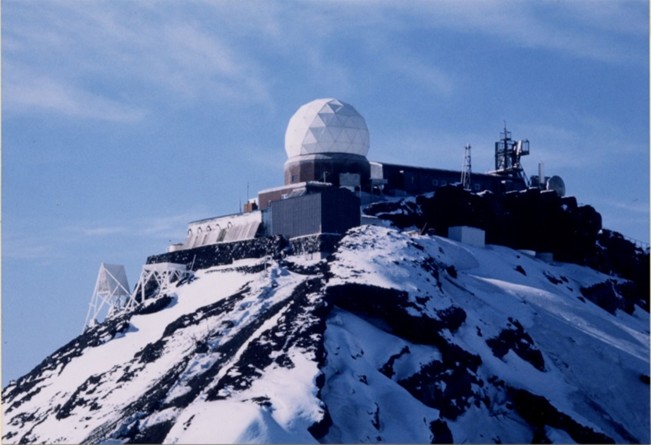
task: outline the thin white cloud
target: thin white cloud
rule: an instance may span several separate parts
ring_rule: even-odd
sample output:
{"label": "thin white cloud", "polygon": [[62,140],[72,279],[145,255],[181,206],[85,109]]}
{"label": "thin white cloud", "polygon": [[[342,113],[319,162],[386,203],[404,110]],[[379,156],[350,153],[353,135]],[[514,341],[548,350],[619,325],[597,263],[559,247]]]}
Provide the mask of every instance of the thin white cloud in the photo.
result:
{"label": "thin white cloud", "polygon": [[24,260],[28,261],[43,260],[47,261],[50,260],[63,257],[64,256],[51,246],[30,238],[24,237],[20,239],[9,239],[5,236],[2,255],[4,260]]}
{"label": "thin white cloud", "polygon": [[648,220],[648,216],[650,211],[649,207],[649,203],[639,199],[640,198],[635,198],[627,202],[617,201],[611,200],[607,200],[603,202],[605,204],[620,210],[624,210],[631,213],[646,215]]}
{"label": "thin white cloud", "polygon": [[138,121],[162,101],[172,104],[181,101],[212,100],[264,105],[273,108],[273,87],[282,76],[294,76],[306,85],[345,96],[352,92],[360,75],[344,62],[347,45],[363,44],[374,70],[393,73],[436,94],[451,95],[455,90],[455,76],[434,60],[426,60],[397,36],[414,28],[434,30],[443,29],[484,38],[493,38],[513,46],[544,50],[611,63],[647,63],[634,59],[627,47],[630,37],[648,31],[648,25],[638,12],[643,2],[546,1],[532,2],[508,0],[462,1],[450,0],[399,2],[377,0],[353,2],[178,2],[135,2],[131,3],[50,1],[35,8],[15,1],[3,10],[4,86],[5,112],[50,111],[70,116],[126,122]]}
{"label": "thin white cloud", "polygon": [[205,216],[206,212],[202,211],[183,212],[178,214],[162,215],[154,215],[150,216],[133,218],[128,220],[123,220],[118,224],[113,225],[109,224],[97,225],[90,223],[67,227],[61,237],[61,239],[73,240],[81,236],[88,238],[127,237],[127,238],[134,237],[152,239],[156,240],[161,239],[168,239],[171,237],[181,237],[185,236],[185,229],[188,222],[192,221]]}
{"label": "thin white cloud", "polygon": [[3,55],[5,112],[50,111],[70,116],[130,122],[142,119],[153,105],[151,99],[166,100],[169,104],[181,99],[212,98],[256,102],[268,101],[269,94],[256,62],[219,35],[218,29],[211,29],[206,20],[200,21],[177,14],[169,14],[171,7],[179,4],[159,4],[161,10],[139,2],[128,5],[103,2],[70,3],[52,1],[36,9],[15,2],[3,18]]}
{"label": "thin white cloud", "polygon": [[548,1],[552,7],[559,7],[574,18],[579,24],[583,24],[597,31],[611,32],[623,35],[648,35],[648,10],[649,2],[645,0],[591,1],[587,0],[578,0],[559,2],[552,2]]}
{"label": "thin white cloud", "polygon": [[[397,8],[407,12],[413,20],[423,26],[448,29],[467,34],[474,34],[496,38],[513,46],[544,49],[578,57],[591,59],[609,63],[631,63],[646,64],[646,61],[633,58],[627,46],[629,42],[626,38],[631,35],[640,36],[648,34],[648,11],[645,7],[645,2],[637,1],[608,2],[604,1],[536,1],[498,0],[470,1],[439,0],[434,2],[420,1],[400,3]],[[608,13],[596,12],[605,6]]]}
{"label": "thin white cloud", "polygon": [[[133,226],[136,227],[135,233],[140,236],[144,236],[159,239],[180,238],[184,238],[188,222],[199,219],[195,213],[183,213],[181,214],[158,216],[139,220],[139,222]],[[205,217],[205,211],[202,215],[201,217]]]}
{"label": "thin white cloud", "polygon": [[418,88],[446,96],[450,95],[454,92],[455,84],[451,76],[433,62],[428,63],[418,56],[411,54],[404,50],[392,51],[391,56],[384,59],[382,63],[399,76],[407,79],[413,84],[418,85]]}
{"label": "thin white cloud", "polygon": [[5,110],[17,112],[34,111],[47,111],[60,113],[74,118],[86,118],[128,123],[140,121],[147,114],[144,110],[80,88],[73,84],[60,82],[54,79],[31,73],[26,69],[19,74],[11,72],[7,75],[9,79],[4,85],[3,106]]}
{"label": "thin white cloud", "polygon": [[150,215],[121,220],[116,224],[107,221],[100,224],[89,222],[81,222],[75,225],[51,227],[46,230],[42,227],[40,220],[23,220],[13,219],[11,230],[5,229],[3,233],[3,257],[9,259],[32,260],[49,260],[65,256],[64,251],[74,245],[87,244],[113,239],[126,244],[133,239],[158,241],[184,238],[188,222],[204,217],[207,210],[199,208],[193,211],[187,211],[176,214],[162,215]]}
{"label": "thin white cloud", "polygon": [[80,229],[81,234],[86,237],[107,237],[126,233],[130,230],[124,226],[105,226],[103,227],[96,227],[84,228]]}
{"label": "thin white cloud", "polygon": [[564,113],[559,111],[554,122],[536,122],[522,123],[527,132],[526,137],[530,139],[532,154],[528,162],[534,165],[541,161],[550,166],[561,166],[572,169],[602,166],[610,168],[613,158],[613,147],[617,147],[617,155],[620,160],[632,159],[648,152],[648,144],[643,140],[631,140],[622,138],[620,130],[609,122],[591,115],[581,115],[574,113]]}

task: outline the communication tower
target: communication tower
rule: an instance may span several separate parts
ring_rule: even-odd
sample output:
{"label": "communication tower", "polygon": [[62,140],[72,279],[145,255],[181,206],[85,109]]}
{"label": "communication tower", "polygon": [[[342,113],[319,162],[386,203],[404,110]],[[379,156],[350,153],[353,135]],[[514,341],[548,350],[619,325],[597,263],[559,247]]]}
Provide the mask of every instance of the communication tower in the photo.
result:
{"label": "communication tower", "polygon": [[501,139],[495,143],[495,170],[493,173],[506,176],[522,178],[528,185],[528,182],[520,161],[522,156],[529,155],[530,152],[528,140],[520,140],[514,141],[511,137],[511,132],[507,130],[505,122],[505,126],[501,135]]}
{"label": "communication tower", "polygon": [[465,146],[464,162],[462,170],[461,181],[464,190],[471,190],[471,172],[472,174],[471,165],[471,145],[469,144]]}

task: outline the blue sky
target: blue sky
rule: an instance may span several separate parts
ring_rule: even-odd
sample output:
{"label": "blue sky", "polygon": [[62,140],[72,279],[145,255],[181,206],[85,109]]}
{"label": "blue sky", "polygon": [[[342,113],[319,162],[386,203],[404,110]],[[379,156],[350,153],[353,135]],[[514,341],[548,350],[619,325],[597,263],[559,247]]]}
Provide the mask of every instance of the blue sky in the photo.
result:
{"label": "blue sky", "polygon": [[3,0],[2,7],[2,384],[27,372],[48,354],[81,332],[100,262],[124,264],[132,286],[147,255],[164,252],[169,242],[182,242],[188,221],[237,211],[247,192],[282,185],[284,131],[289,119],[299,106],[318,97],[335,97],[354,105],[367,121],[371,138],[370,160],[457,169],[463,164],[464,145],[471,143],[474,172],[492,169],[493,144],[506,122],[515,139],[530,139],[531,155],[522,162],[530,176],[543,160],[546,173],[563,176],[569,194],[598,209],[606,226],[648,243],[649,234],[649,1],[356,1],[97,1]]}

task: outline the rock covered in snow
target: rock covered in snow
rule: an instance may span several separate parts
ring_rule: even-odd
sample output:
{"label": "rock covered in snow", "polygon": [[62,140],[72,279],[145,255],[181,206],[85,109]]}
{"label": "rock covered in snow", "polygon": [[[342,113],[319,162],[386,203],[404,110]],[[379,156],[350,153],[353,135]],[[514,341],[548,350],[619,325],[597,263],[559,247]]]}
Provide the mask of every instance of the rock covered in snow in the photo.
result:
{"label": "rock covered in snow", "polygon": [[649,442],[649,314],[638,305],[604,305],[594,290],[607,286],[616,304],[626,281],[575,264],[549,264],[507,247],[476,248],[434,236],[412,235],[374,225],[350,229],[334,254],[324,260],[307,256],[246,259],[197,271],[194,279],[180,282],[172,295],[158,296],[157,304],[104,321],[58,350],[28,374],[3,389],[3,443],[76,443],[393,442],[408,443],[451,442]]}

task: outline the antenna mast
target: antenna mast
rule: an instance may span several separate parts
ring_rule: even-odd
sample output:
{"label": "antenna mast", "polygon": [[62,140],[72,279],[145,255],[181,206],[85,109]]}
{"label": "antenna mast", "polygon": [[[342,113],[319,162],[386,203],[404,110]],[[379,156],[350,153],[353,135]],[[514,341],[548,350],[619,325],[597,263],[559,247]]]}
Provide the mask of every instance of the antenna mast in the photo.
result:
{"label": "antenna mast", "polygon": [[465,146],[464,161],[461,178],[461,182],[464,190],[471,190],[471,145],[469,144]]}
{"label": "antenna mast", "polygon": [[511,132],[507,130],[506,123],[500,139],[495,144],[495,170],[493,173],[509,177],[515,177],[522,178],[527,185],[528,182],[520,161],[522,156],[529,155],[530,152],[528,139],[515,141],[511,137]]}

